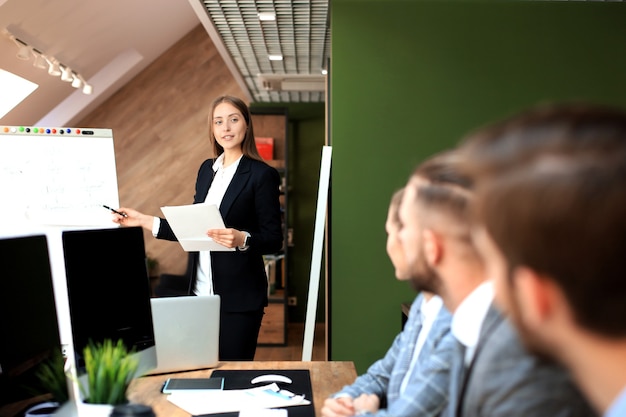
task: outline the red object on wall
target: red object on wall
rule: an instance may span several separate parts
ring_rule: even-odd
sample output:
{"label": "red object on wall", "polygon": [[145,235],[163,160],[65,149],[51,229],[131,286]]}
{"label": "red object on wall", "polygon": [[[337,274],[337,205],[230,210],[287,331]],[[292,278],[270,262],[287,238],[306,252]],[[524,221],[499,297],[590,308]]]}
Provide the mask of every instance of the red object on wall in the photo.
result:
{"label": "red object on wall", "polygon": [[255,137],[255,141],[257,149],[261,157],[265,160],[273,160],[274,138],[266,137]]}

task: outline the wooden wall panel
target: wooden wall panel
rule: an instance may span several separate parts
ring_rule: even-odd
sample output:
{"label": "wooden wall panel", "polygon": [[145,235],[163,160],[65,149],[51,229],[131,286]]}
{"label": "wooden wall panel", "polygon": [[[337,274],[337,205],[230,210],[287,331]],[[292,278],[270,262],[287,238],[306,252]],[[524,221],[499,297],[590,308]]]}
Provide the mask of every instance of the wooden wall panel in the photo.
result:
{"label": "wooden wall panel", "polygon": [[[122,206],[135,208],[147,214],[163,216],[159,207],[166,205],[190,204],[193,200],[195,178],[199,167],[203,160],[212,156],[209,146],[207,119],[211,103],[215,97],[226,93],[244,98],[243,92],[232,76],[203,27],[199,25],[99,107],[79,122],[76,126],[111,128],[113,131],[120,202]],[[147,251],[150,256],[158,259],[161,273],[182,273],[186,266],[186,254],[177,243],[156,240],[146,230],[145,237]]]}

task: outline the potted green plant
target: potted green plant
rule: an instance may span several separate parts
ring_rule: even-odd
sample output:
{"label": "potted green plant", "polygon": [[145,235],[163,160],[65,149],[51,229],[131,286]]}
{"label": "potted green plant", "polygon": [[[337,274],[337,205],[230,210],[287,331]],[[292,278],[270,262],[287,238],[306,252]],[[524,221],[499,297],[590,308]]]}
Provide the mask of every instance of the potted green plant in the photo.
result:
{"label": "potted green plant", "polygon": [[45,401],[34,405],[25,412],[25,416],[32,415],[45,415],[41,413],[51,412],[56,409],[62,404],[69,400],[69,395],[67,387],[67,380],[64,368],[64,359],[60,350],[56,350],[51,352],[48,357],[38,364],[34,375],[36,379],[35,383],[27,388],[33,395],[38,397]]}
{"label": "potted green plant", "polygon": [[60,404],[61,404],[69,400],[69,396],[67,388],[67,379],[64,368],[64,359],[60,350],[54,352],[48,360],[41,364],[37,372],[37,377],[46,391],[50,393],[52,400]]}
{"label": "potted green plant", "polygon": [[[132,356],[132,350],[128,351],[122,340],[115,342],[108,339],[100,343],[89,343],[84,350],[84,357],[87,376],[87,385],[78,384],[84,400],[79,406],[79,416],[81,409],[96,407],[88,407],[95,404],[108,405],[101,408],[102,415],[108,416],[115,405],[128,403],[126,392],[132,380],[136,375],[138,367],[138,360]],[[97,412],[93,410],[88,413],[95,416]]]}

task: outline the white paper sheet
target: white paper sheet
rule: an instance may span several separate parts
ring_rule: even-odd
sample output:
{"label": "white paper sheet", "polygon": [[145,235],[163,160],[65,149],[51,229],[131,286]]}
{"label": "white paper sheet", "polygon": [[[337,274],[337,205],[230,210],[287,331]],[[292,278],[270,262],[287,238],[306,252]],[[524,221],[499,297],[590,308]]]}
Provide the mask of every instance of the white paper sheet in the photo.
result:
{"label": "white paper sheet", "polygon": [[192,415],[213,414],[217,413],[234,412],[245,410],[263,409],[303,405],[309,405],[310,401],[306,400],[303,395],[295,395],[287,391],[280,390],[277,385],[275,383],[264,386],[241,390],[214,390],[211,392],[206,391],[202,393],[176,392],[168,395],[168,400]]}
{"label": "white paper sheet", "polygon": [[239,417],[288,417],[288,413],[287,409],[250,409],[248,410],[241,410],[239,413]]}
{"label": "white paper sheet", "polygon": [[214,251],[234,251],[234,248],[228,248],[215,242],[206,235],[207,230],[212,229],[222,229],[226,226],[216,205],[202,204],[191,204],[193,205],[173,206],[160,207],[184,251],[201,251],[205,250]]}

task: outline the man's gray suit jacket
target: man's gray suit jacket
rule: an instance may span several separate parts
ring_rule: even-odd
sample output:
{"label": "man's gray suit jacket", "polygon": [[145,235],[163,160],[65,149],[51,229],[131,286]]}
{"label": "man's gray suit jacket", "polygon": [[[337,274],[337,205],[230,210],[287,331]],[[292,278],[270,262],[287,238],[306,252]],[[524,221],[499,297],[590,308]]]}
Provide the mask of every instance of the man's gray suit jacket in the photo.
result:
{"label": "man's gray suit jacket", "polygon": [[515,330],[508,320],[492,304],[481,328],[478,344],[472,362],[466,371],[464,364],[464,350],[459,343],[459,351],[452,363],[450,394],[448,407],[442,416],[453,417],[586,417],[596,416],[571,379],[567,371],[562,367],[532,355],[525,350]]}

